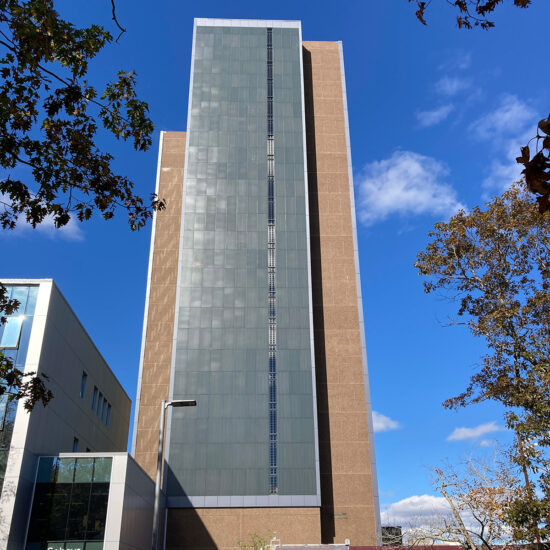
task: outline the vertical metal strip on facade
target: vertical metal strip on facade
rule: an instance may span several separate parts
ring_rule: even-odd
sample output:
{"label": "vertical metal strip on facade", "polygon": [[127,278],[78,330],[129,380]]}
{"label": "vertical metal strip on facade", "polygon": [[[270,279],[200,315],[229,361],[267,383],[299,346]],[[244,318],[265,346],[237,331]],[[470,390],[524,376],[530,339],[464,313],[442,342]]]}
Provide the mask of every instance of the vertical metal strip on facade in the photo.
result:
{"label": "vertical metal strip on facade", "polygon": [[273,63],[272,28],[267,28],[267,164],[268,210],[268,247],[267,251],[268,257],[268,342],[269,350],[268,371],[269,405],[269,494],[278,494],[277,447],[278,432],[277,425],[277,376],[276,353],[277,343],[276,326],[277,322],[276,315],[276,247],[274,158],[273,107]]}

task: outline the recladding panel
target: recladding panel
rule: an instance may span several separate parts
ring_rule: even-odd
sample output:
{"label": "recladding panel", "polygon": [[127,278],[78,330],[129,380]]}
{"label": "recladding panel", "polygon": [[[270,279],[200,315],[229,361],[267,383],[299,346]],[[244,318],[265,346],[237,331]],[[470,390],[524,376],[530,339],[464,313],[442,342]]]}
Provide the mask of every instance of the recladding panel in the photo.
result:
{"label": "recladding panel", "polygon": [[[195,36],[183,217],[179,301],[171,399],[196,398],[197,408],[173,409],[169,429],[168,496],[258,496],[276,492],[280,495],[316,495],[316,442],[310,336],[306,194],[304,167],[302,95],[299,29],[273,28],[273,98],[268,103],[267,28],[197,26]],[[269,354],[271,341],[268,274],[268,225],[268,115],[272,103],[274,162],[276,289],[276,443],[271,448],[276,447],[277,481],[275,491],[270,486],[270,403]]]}

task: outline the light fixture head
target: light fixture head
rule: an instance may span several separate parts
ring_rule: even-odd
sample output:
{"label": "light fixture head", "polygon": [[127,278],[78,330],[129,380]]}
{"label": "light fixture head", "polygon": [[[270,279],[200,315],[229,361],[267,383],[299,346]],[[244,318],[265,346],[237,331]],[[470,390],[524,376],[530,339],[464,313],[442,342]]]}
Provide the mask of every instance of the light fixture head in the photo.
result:
{"label": "light fixture head", "polygon": [[196,406],[197,403],[196,400],[172,400],[174,401],[169,401],[166,406],[179,407],[192,406]]}

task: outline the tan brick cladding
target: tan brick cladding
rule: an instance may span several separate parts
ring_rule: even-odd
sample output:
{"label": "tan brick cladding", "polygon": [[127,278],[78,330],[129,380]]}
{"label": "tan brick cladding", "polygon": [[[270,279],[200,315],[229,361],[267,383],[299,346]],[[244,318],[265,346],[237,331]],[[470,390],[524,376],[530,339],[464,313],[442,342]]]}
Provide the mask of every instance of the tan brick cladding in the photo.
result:
{"label": "tan brick cladding", "polygon": [[355,267],[344,106],[339,46],[337,42],[303,42],[309,191],[313,297],[322,506],[321,517],[323,543],[343,542],[348,537],[354,546],[376,545],[376,527],[367,410],[365,393]]}
{"label": "tan brick cladding", "polygon": [[156,215],[149,297],[141,387],[135,457],[138,462],[153,479],[156,469],[161,400],[169,398],[169,390],[175,311],[183,181],[186,137],[185,132],[163,132],[158,196],[166,201],[166,209]]}
{"label": "tan brick cladding", "polygon": [[282,543],[299,543],[320,544],[320,517],[318,508],[212,508],[210,509],[170,509],[168,515],[166,545],[166,550],[211,550],[215,548],[227,550],[238,548],[238,541],[247,542],[252,533],[269,539],[275,533]]}

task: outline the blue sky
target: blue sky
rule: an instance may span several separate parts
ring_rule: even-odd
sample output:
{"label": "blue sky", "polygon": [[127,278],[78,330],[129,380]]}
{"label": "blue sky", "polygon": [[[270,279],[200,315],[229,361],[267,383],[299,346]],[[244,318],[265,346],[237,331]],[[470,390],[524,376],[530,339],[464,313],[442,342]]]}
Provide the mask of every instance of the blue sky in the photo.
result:
{"label": "blue sky", "polygon": [[[472,207],[501,191],[519,174],[513,159],[521,146],[534,134],[537,121],[547,115],[550,105],[550,76],[544,65],[550,3],[538,0],[527,11],[507,6],[497,9],[496,28],[488,32],[456,30],[453,10],[442,2],[428,13],[429,27],[419,25],[407,0],[327,2],[279,1],[275,3],[165,0],[154,4],[137,0],[118,0],[118,17],[128,31],[117,45],[108,48],[91,67],[91,82],[114,77],[118,68],[137,70],[141,97],[148,101],[156,128],[154,147],[146,153],[134,153],[130,146],[101,136],[103,146],[115,156],[117,169],[134,180],[138,191],[145,196],[154,190],[159,130],[185,130],[193,17],[302,19],[303,40],[342,40],[344,47],[368,355],[375,424],[380,495],[385,521],[401,523],[411,507],[435,504],[426,466],[487,451],[494,440],[507,441],[500,408],[488,403],[455,412],[443,410],[441,401],[461,391],[478,364],[484,346],[461,328],[442,326],[454,307],[439,297],[424,294],[421,280],[413,268],[416,253],[426,245],[428,232],[435,222],[446,219],[460,207]],[[53,277],[129,394],[135,399],[151,228],[132,234],[122,215],[108,223],[98,219],[58,231],[47,225],[35,231],[23,226],[12,232],[0,232],[4,277]],[[55,2],[62,14],[79,24],[102,23],[116,34],[107,0],[86,3],[65,0]]]}

